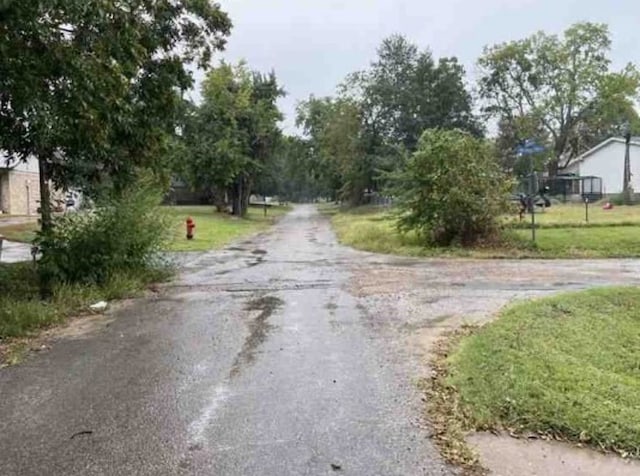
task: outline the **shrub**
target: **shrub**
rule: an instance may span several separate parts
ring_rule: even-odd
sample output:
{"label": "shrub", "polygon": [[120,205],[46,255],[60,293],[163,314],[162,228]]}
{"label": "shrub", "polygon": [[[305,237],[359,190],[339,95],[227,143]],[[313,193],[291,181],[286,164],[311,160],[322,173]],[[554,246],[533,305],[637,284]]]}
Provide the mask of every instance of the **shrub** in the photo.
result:
{"label": "shrub", "polygon": [[397,178],[395,192],[399,199],[399,226],[402,231],[414,230],[430,243],[445,246],[453,244],[470,245],[495,238],[500,230],[500,216],[508,209],[508,195],[512,185],[510,180],[503,174],[488,143],[459,130],[448,130],[433,129],[423,132],[417,150],[409,160],[405,169]]}
{"label": "shrub", "polygon": [[43,254],[39,264],[40,271],[54,282],[62,283],[105,284],[115,275],[148,268],[153,265],[166,238],[168,226],[165,218],[157,206],[160,202],[161,194],[151,185],[143,184],[122,193],[117,199],[106,199],[90,212],[68,214],[56,219],[53,229],[50,233],[39,237],[38,242]]}

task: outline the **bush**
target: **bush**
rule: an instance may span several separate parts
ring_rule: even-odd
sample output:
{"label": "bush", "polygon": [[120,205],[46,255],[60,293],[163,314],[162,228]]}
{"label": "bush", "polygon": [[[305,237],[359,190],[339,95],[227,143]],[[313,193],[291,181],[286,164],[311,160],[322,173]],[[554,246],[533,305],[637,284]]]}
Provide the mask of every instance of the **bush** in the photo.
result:
{"label": "bush", "polygon": [[497,237],[500,227],[500,217],[508,209],[508,196],[512,183],[502,172],[488,143],[459,130],[447,130],[433,129],[425,131],[420,140],[417,150],[410,159],[405,170],[399,175],[395,191],[399,199],[399,226],[402,231],[414,230],[430,243],[445,246],[456,244],[467,246],[483,241],[489,241]]}
{"label": "bush", "polygon": [[90,212],[67,214],[55,220],[53,230],[48,234],[39,237],[38,242],[43,254],[39,264],[40,271],[52,281],[60,283],[106,284],[113,276],[149,268],[154,265],[162,245],[167,237],[167,221],[157,206],[160,202],[161,194],[149,185],[142,185],[123,193],[118,199],[111,199],[97,205],[96,209]]}

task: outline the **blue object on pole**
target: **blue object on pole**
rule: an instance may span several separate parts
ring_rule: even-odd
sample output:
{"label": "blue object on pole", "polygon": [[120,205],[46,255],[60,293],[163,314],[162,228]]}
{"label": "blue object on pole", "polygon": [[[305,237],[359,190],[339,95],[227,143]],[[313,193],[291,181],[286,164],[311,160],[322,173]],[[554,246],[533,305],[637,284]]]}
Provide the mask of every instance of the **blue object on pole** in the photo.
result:
{"label": "blue object on pole", "polygon": [[532,140],[525,140],[522,145],[521,145],[516,148],[516,152],[520,155],[531,155],[544,152],[545,151],[544,147],[536,143]]}

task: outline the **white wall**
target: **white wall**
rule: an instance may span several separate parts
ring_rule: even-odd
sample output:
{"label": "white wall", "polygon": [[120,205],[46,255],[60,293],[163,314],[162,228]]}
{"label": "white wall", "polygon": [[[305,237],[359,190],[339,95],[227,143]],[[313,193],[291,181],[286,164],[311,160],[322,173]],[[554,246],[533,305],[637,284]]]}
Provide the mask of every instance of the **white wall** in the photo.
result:
{"label": "white wall", "polygon": [[10,167],[14,170],[21,172],[27,172],[38,173],[38,163],[36,159],[32,157],[29,157],[26,162],[21,162],[16,164],[15,162],[9,162],[5,154],[0,151],[0,168],[5,168]]}
{"label": "white wall", "polygon": [[[603,193],[608,194],[617,194],[622,192],[623,182],[625,150],[625,146],[624,142],[613,141],[585,158],[579,165],[579,174],[582,176],[595,176],[603,178]],[[640,192],[640,145],[632,143],[630,151],[631,181],[633,188],[635,192]]]}

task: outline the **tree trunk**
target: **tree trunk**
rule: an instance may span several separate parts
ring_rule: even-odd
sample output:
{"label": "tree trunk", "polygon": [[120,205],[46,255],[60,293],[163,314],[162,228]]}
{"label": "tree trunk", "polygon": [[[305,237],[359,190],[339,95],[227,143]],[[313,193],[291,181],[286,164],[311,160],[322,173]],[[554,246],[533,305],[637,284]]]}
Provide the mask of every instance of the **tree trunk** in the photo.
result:
{"label": "tree trunk", "polygon": [[[40,156],[38,159],[39,169],[40,201],[41,233],[45,238],[49,236],[53,227],[50,188],[49,189],[48,158]],[[41,269],[40,276],[40,293],[43,300],[51,297],[52,291],[52,279],[50,274],[47,270]],[[48,251],[44,249],[40,251],[43,255]]]}
{"label": "tree trunk", "polygon": [[555,177],[558,175],[559,169],[559,159],[555,158],[548,163],[548,171],[549,177]]}
{"label": "tree trunk", "polygon": [[39,166],[40,203],[41,227],[42,234],[46,234],[50,232],[52,228],[52,212],[50,191],[49,186],[48,165],[45,158],[39,158],[38,164]]}
{"label": "tree trunk", "polygon": [[242,177],[237,178],[232,187],[231,199],[232,203],[232,215],[240,217],[242,216]]}
{"label": "tree trunk", "polygon": [[242,214],[241,216],[245,216],[248,210],[249,206],[251,192],[252,186],[250,179],[243,177],[242,181],[243,183],[242,194],[241,198]]}
{"label": "tree trunk", "polygon": [[226,206],[225,193],[225,189],[220,187],[216,186],[213,189],[213,202],[218,213],[224,212]]}

